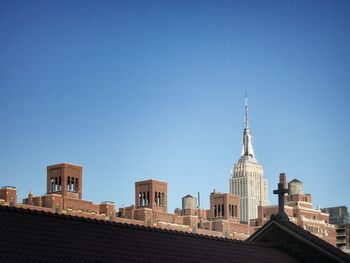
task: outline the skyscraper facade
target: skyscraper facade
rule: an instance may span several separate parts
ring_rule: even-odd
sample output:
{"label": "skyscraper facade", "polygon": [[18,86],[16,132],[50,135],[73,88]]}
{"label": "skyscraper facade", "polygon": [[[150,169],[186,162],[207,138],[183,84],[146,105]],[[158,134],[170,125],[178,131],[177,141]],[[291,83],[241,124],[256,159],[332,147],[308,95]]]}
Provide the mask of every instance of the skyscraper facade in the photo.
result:
{"label": "skyscraper facade", "polygon": [[243,222],[249,223],[250,219],[254,219],[258,217],[258,206],[260,205],[264,206],[269,205],[268,196],[268,187],[267,182],[264,178],[263,173],[263,169],[256,159],[254,154],[251,129],[249,128],[248,115],[248,109],[247,96],[245,99],[245,127],[243,133],[243,146],[241,156],[232,169],[230,181],[230,193],[240,196],[240,221]]}

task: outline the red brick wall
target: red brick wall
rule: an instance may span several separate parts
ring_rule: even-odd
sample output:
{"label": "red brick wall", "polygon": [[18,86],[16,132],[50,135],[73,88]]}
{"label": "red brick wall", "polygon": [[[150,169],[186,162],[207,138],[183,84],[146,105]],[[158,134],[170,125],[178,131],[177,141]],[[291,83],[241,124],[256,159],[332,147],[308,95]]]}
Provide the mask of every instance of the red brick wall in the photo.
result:
{"label": "red brick wall", "polygon": [[64,198],[64,209],[80,210],[87,211],[93,211],[98,213],[99,211],[99,205],[95,204],[94,204],[90,201],[83,200],[71,198],[66,198],[68,197]]}
{"label": "red brick wall", "polygon": [[16,205],[17,203],[17,193],[16,188],[9,188],[5,187],[7,188],[1,188],[0,191],[0,199],[2,199],[6,202],[13,204],[11,205]]}
{"label": "red brick wall", "polygon": [[[58,192],[65,196],[69,196],[67,197],[82,199],[82,166],[74,165],[72,164],[62,163],[60,164],[52,165],[47,167],[47,194],[52,193],[51,188],[51,178],[61,178],[61,191]],[[68,192],[68,187],[67,180],[69,176],[69,179],[74,178],[74,183],[77,182],[78,187],[73,191],[77,194],[72,195],[73,192],[69,191]]]}
{"label": "red brick wall", "polygon": [[110,218],[114,219],[115,217],[115,205],[112,203],[104,203],[99,205],[99,212],[100,214],[104,214]]}
{"label": "red brick wall", "polygon": [[[167,183],[165,182],[160,181],[156,180],[147,180],[145,181],[136,182],[135,185],[135,207],[139,208],[139,207],[147,207],[153,209],[151,210],[156,210],[160,211],[167,212],[167,200],[168,196],[167,189]],[[144,194],[148,197],[147,198],[148,201],[146,205],[142,205],[140,206],[140,196],[139,198],[140,193]],[[161,203],[157,205],[157,199],[156,201],[155,195],[157,192],[157,196],[160,192],[161,199]]]}

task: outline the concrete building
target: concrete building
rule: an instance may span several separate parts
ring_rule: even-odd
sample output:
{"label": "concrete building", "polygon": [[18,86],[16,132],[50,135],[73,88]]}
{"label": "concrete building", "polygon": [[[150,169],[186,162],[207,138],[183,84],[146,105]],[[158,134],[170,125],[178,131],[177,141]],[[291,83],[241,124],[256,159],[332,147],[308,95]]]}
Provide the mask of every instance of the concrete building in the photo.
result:
{"label": "concrete building", "polygon": [[258,162],[255,157],[253,146],[251,130],[249,127],[248,118],[248,111],[247,98],[245,98],[245,126],[243,134],[243,145],[241,157],[233,167],[230,180],[230,193],[240,196],[240,221],[244,223],[249,223],[251,219],[256,219],[258,216],[258,206],[265,206],[269,204],[268,197],[268,187],[267,182],[264,178],[264,174],[262,166]]}
{"label": "concrete building", "polygon": [[[312,198],[310,194],[305,194],[303,189],[304,189],[303,183],[296,179],[293,180],[288,183],[288,189],[286,183],[286,176],[283,172],[280,176],[280,183],[282,183],[284,188],[288,190],[287,195],[284,195],[284,209],[286,214],[291,222],[302,227],[303,228],[322,239],[334,245],[336,244],[336,226],[329,223],[329,214],[322,212],[319,208],[315,209],[312,206]],[[279,208],[276,204],[271,206],[259,206],[258,211],[258,220],[251,224],[262,226],[270,220],[271,216],[277,214]]]}
{"label": "concrete building", "polygon": [[350,254],[350,223],[348,223],[337,227],[336,232],[336,246],[340,249],[346,253]]}
{"label": "concrete building", "polygon": [[345,206],[339,206],[335,207],[330,207],[321,209],[323,213],[328,213],[329,215],[329,221],[331,224],[335,224],[337,228],[336,231],[336,245],[337,247],[345,252],[350,254],[350,224],[348,208]]}
{"label": "concrete building", "polygon": [[321,211],[329,214],[329,222],[332,224],[339,225],[337,226],[342,226],[348,223],[350,223],[349,219],[349,215],[348,208],[345,206],[338,206],[336,207],[331,207],[320,209],[323,210]]}

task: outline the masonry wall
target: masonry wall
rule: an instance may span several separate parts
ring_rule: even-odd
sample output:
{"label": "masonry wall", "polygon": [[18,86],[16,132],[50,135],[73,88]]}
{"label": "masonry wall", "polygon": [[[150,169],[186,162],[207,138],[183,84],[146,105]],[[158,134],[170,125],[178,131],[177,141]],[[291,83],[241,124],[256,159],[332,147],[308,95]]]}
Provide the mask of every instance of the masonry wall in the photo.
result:
{"label": "masonry wall", "polygon": [[[292,222],[302,227],[306,230],[323,239],[333,245],[337,244],[336,243],[336,233],[335,226],[329,223],[329,214],[324,213],[319,210],[314,209],[300,205],[300,203],[304,204],[306,202],[289,202],[285,207],[285,212],[288,216]],[[259,206],[258,209],[258,225],[261,226],[267,222],[270,218],[272,214],[276,215],[278,212],[278,206],[273,206],[263,207]],[[288,206],[293,205],[295,206]],[[309,205],[312,206],[312,204]]]}
{"label": "masonry wall", "polygon": [[0,199],[4,200],[6,202],[10,203],[12,205],[16,205],[17,203],[17,192],[16,188],[8,187],[4,187],[0,189]]}

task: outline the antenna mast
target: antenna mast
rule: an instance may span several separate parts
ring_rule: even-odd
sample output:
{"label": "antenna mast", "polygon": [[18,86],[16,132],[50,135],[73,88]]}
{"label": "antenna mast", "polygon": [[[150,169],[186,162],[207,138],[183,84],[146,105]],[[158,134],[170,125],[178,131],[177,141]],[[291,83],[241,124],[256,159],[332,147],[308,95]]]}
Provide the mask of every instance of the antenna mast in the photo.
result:
{"label": "antenna mast", "polygon": [[247,93],[245,93],[245,128],[248,128],[249,127],[248,118],[248,104]]}

